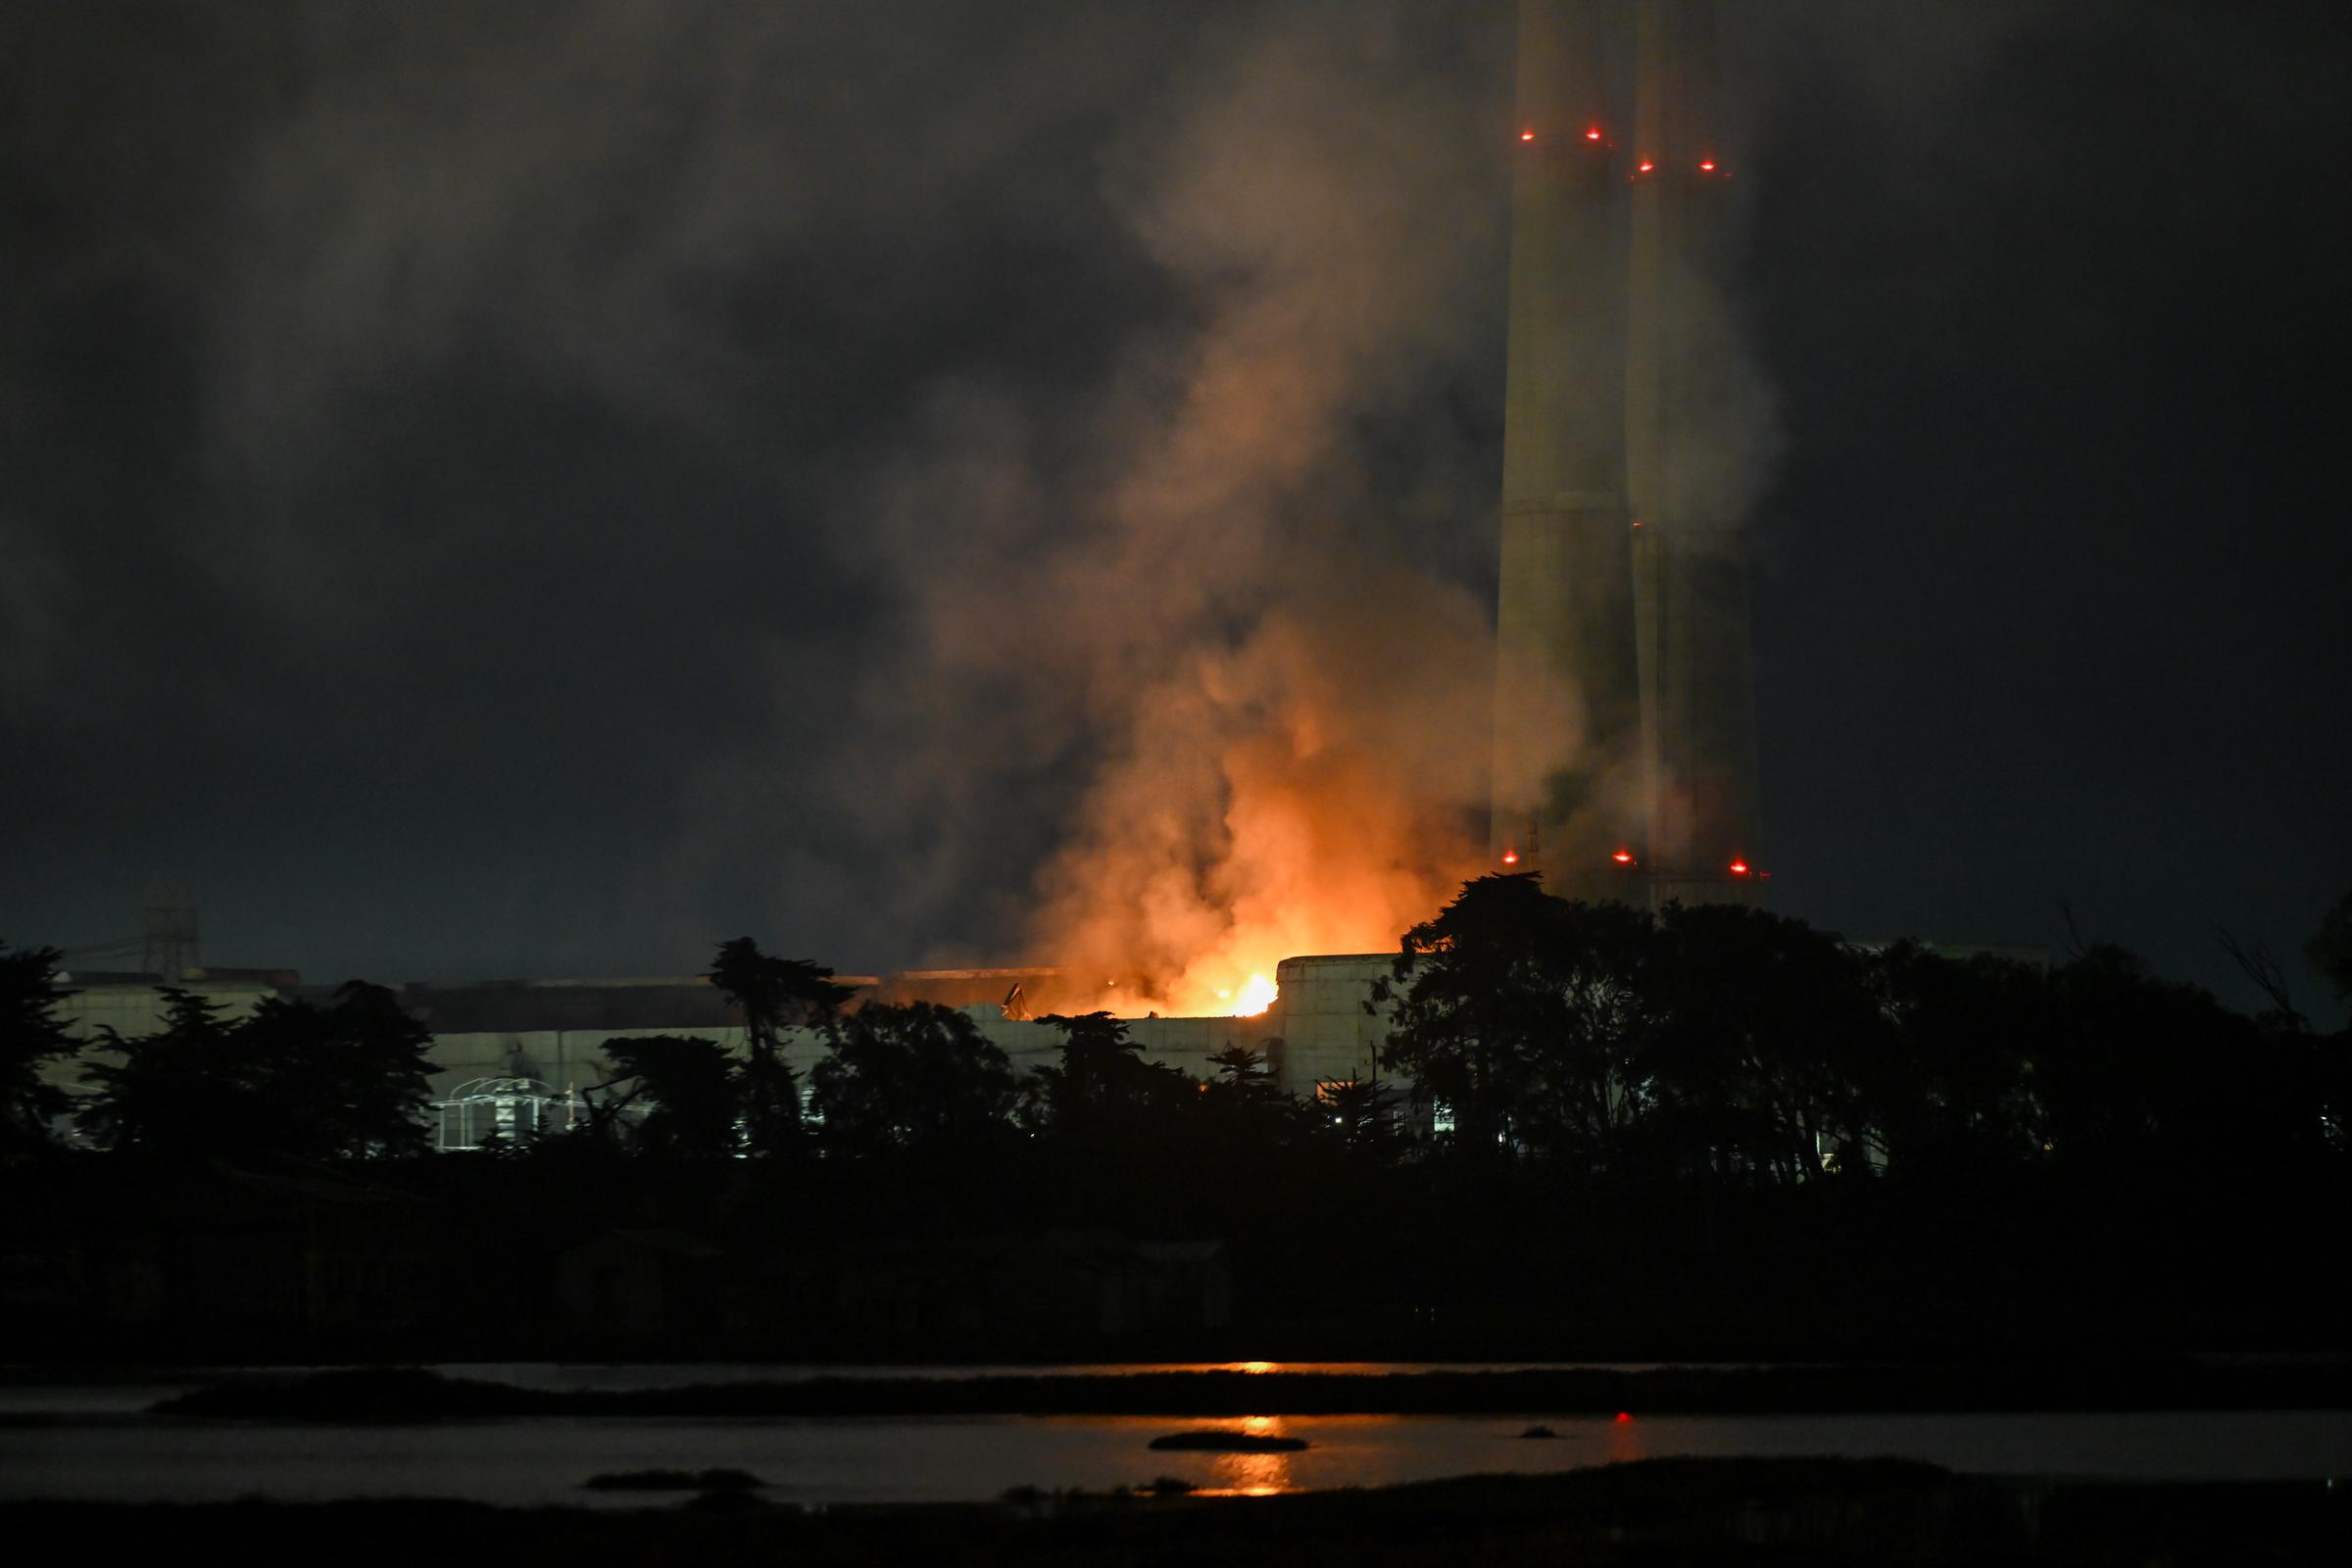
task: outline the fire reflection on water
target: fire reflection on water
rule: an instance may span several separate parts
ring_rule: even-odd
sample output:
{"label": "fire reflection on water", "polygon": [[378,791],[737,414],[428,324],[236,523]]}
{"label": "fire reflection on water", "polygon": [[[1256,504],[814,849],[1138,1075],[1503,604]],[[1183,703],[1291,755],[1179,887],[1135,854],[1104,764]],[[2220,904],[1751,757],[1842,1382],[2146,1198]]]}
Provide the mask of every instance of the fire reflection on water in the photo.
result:
{"label": "fire reflection on water", "polygon": [[1604,1427],[1606,1435],[1605,1462],[1613,1464],[1637,1460],[1645,1456],[1641,1423],[1622,1415]]}
{"label": "fire reflection on water", "polygon": [[[1200,1489],[1203,1494],[1268,1495],[1295,1490],[1292,1469],[1293,1452],[1267,1452],[1263,1453],[1232,1453],[1216,1455],[1214,1466],[1215,1485]],[[1275,1416],[1248,1416],[1243,1419],[1239,1430],[1252,1437],[1286,1436],[1282,1418]]]}
{"label": "fire reflection on water", "polygon": [[1257,1415],[1221,1418],[1132,1416],[1045,1419],[1049,1422],[1118,1432],[1141,1448],[1152,1437],[1176,1431],[1300,1439],[1307,1447],[1274,1452],[1165,1451],[1137,1456],[1148,1465],[1122,1484],[1141,1487],[1149,1476],[1181,1480],[1201,1496],[1258,1496],[1302,1491],[1393,1484],[1381,1458],[1405,1434],[1439,1438],[1456,1459],[1448,1473],[1469,1474],[1552,1470],[1641,1456],[1645,1446],[1630,1426],[1608,1426],[1604,1419],[1548,1417],[1561,1431],[1561,1442],[1521,1443],[1517,1438],[1534,1417],[1411,1417],[1393,1414],[1361,1413],[1314,1416]]}

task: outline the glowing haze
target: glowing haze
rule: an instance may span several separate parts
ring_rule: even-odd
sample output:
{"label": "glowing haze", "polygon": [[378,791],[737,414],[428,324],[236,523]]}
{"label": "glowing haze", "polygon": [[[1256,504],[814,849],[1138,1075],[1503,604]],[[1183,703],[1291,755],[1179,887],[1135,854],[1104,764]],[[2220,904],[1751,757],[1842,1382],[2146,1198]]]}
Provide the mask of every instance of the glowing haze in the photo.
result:
{"label": "glowing haze", "polygon": [[[1111,206],[1182,298],[1188,329],[1134,341],[1088,409],[1038,408],[1004,386],[941,387],[915,443],[879,466],[881,565],[918,610],[907,658],[871,682],[867,710],[920,759],[890,804],[950,817],[984,771],[1051,763],[1068,804],[1028,886],[1008,888],[1005,906],[1031,959],[1103,977],[1101,1004],[1120,1013],[1247,1014],[1264,1010],[1279,960],[1292,955],[1387,950],[1479,865],[1491,726],[1492,640],[1483,599],[1457,579],[1490,550],[1494,476],[1429,436],[1388,482],[1365,475],[1367,432],[1479,354],[1463,322],[1498,303],[1493,130],[1464,81],[1503,79],[1488,58],[1432,71],[1428,38],[1446,19],[1355,5],[1293,8],[1180,68],[1164,107],[1106,156]],[[943,881],[972,853],[947,828],[938,841]],[[958,540],[942,546],[941,516],[956,518]]]}
{"label": "glowing haze", "polygon": [[1433,585],[1404,578],[1354,587],[1366,600],[1270,611],[1239,646],[1197,650],[1165,677],[1135,693],[1128,743],[1103,762],[1069,840],[1047,866],[1035,936],[1040,951],[1115,979],[1102,1003],[1117,1012],[1254,1013],[1264,1009],[1279,959],[1297,955],[1386,950],[1477,869],[1483,849],[1465,829],[1465,804],[1482,780],[1488,656],[1482,622],[1463,597],[1436,595],[1453,613],[1434,616],[1414,602]]}

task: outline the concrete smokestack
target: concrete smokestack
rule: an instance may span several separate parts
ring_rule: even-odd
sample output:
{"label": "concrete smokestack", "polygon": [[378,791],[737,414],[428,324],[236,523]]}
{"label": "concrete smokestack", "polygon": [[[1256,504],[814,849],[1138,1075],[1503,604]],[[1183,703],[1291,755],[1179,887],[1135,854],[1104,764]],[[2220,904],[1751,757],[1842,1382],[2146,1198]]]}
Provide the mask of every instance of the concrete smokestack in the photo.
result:
{"label": "concrete smokestack", "polygon": [[1549,890],[1574,898],[1625,897],[1629,883],[1612,856],[1639,848],[1642,835],[1641,718],[1625,456],[1625,267],[1613,217],[1620,199],[1622,128],[1609,123],[1601,28],[1605,6],[1593,0],[1521,0],[1498,619],[1493,850],[1505,868],[1543,870]]}
{"label": "concrete smokestack", "polygon": [[1745,565],[1736,510],[1745,501],[1725,479],[1724,454],[1739,450],[1741,431],[1727,426],[1740,401],[1725,379],[1739,363],[1724,318],[1728,204],[1737,152],[1720,141],[1712,0],[1640,0],[1638,19],[1625,424],[1642,692],[1642,743],[1652,890],[1657,901],[1760,903],[1760,829]]}

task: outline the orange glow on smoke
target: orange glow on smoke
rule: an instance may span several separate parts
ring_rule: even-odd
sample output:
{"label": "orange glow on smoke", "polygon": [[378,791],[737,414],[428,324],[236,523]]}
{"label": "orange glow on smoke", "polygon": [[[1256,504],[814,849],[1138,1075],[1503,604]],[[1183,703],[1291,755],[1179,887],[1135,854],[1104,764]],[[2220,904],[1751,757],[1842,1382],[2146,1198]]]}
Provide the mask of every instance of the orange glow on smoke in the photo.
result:
{"label": "orange glow on smoke", "polygon": [[[1061,848],[1042,870],[1027,945],[1042,962],[1119,980],[1084,1000],[1120,1017],[1255,1017],[1273,1004],[1279,964],[1298,956],[1394,952],[1403,931],[1434,916],[1464,881],[1496,868],[1484,835],[1469,836],[1460,805],[1486,797],[1493,732],[1485,704],[1464,697],[1492,691],[1494,654],[1482,608],[1470,595],[1432,590],[1427,579],[1398,572],[1324,602],[1308,594],[1271,613],[1248,638],[1174,662],[1128,699],[1134,724],[1080,802]],[[1396,625],[1415,627],[1416,659],[1398,662],[1388,654]]]}

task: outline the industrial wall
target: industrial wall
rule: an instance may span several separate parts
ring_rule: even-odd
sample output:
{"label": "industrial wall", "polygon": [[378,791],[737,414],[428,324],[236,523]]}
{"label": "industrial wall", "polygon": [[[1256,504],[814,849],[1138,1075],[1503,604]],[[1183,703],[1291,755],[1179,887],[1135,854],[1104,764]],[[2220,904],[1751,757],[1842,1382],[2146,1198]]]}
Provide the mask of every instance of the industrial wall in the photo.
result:
{"label": "industrial wall", "polygon": [[[406,1008],[433,1031],[431,1092],[446,1101],[465,1086],[485,1079],[535,1079],[559,1097],[603,1085],[612,1070],[602,1049],[608,1040],[667,1035],[709,1040],[739,1054],[747,1039],[722,994],[696,976],[606,981],[521,982],[473,987],[404,986],[399,994]],[[1250,1017],[1151,1017],[1127,1021],[1142,1056],[1205,1080],[1216,1073],[1209,1059],[1234,1045],[1263,1053],[1279,1089],[1309,1099],[1322,1080],[1374,1078],[1383,1024],[1363,1010],[1370,982],[1388,972],[1388,955],[1293,957],[1278,966],[1279,998],[1265,1013]],[[66,976],[75,993],[61,1008],[72,1035],[94,1043],[78,1059],[51,1064],[51,1081],[75,1088],[86,1064],[109,1056],[96,1043],[106,1028],[125,1039],[148,1036],[162,1027],[163,998],[159,982],[144,975]],[[1050,1024],[1013,1018],[996,1003],[964,1003],[961,1008],[1020,1073],[1058,1062],[1063,1035]],[[294,976],[212,978],[191,970],[177,986],[218,1005],[229,1020],[248,1016],[270,995],[310,995]],[[860,992],[906,1001],[930,1000],[922,973],[860,980]],[[785,1059],[802,1077],[826,1054],[822,1034],[802,1030],[787,1039]]]}

